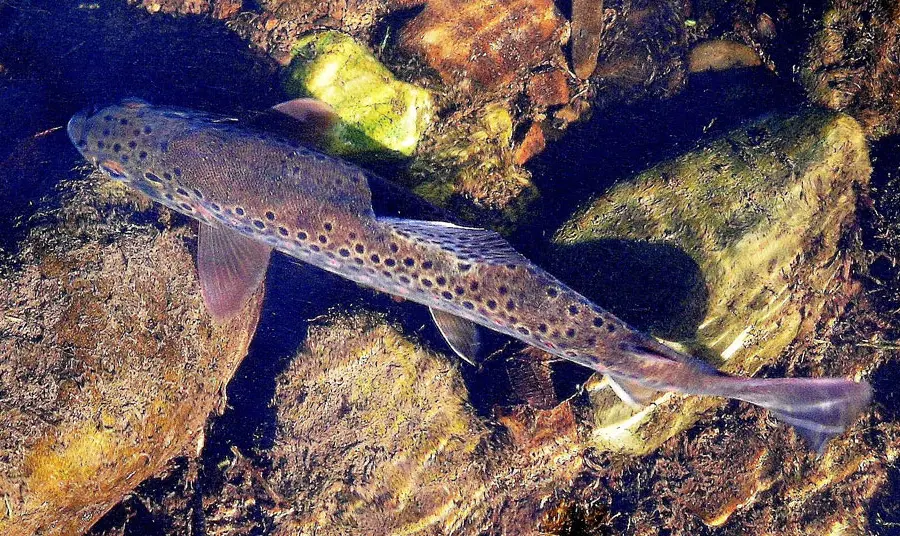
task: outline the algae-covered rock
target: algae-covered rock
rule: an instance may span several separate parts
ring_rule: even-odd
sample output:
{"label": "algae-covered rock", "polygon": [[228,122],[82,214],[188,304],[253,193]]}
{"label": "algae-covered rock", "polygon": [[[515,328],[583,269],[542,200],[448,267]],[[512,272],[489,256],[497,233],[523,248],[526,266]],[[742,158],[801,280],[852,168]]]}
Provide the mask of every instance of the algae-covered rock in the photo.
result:
{"label": "algae-covered rock", "polygon": [[432,121],[433,105],[430,92],[399,80],[364,47],[349,36],[334,30],[307,35],[296,43],[293,50],[294,58],[290,66],[285,85],[286,91],[294,96],[312,96],[332,106],[341,120],[331,134],[327,147],[331,152],[341,155],[381,151],[391,151],[407,157],[414,152],[423,133]]}
{"label": "algae-covered rock", "polygon": [[[848,116],[811,112],[794,117],[769,119],[730,134],[702,148],[655,167],[619,185],[572,218],[555,236],[565,261],[577,264],[583,289],[618,308],[621,315],[637,319],[656,316],[646,326],[729,372],[751,375],[775,360],[792,342],[809,335],[823,309],[849,288],[847,252],[840,242],[855,211],[855,188],[867,182],[870,172],[867,147],[860,126]],[[699,413],[720,403],[715,398],[662,396],[658,402],[632,415],[606,390],[595,391],[597,426],[593,433],[598,448],[646,453],[695,421]],[[634,306],[627,305],[630,296],[638,298]]]}
{"label": "algae-covered rock", "polygon": [[242,315],[224,324],[213,325],[202,301],[188,244],[195,240],[193,231],[164,211],[133,218],[134,206],[121,207],[122,191],[81,179],[64,183],[45,207],[61,202],[61,207],[40,217],[12,256],[2,259],[0,285],[0,496],[6,506],[0,511],[0,533],[8,536],[37,534],[80,535],[141,482],[161,470],[173,457],[198,448],[208,415],[223,402],[222,389],[245,354],[257,322],[261,296],[255,296]]}
{"label": "algae-covered rock", "polygon": [[539,418],[511,415],[504,418],[513,434],[509,438],[480,418],[470,404],[459,370],[445,357],[425,350],[388,325],[369,315],[335,319],[311,329],[306,347],[280,377],[275,402],[279,415],[270,482],[276,494],[284,499],[291,512],[277,521],[275,534],[508,534],[513,535],[536,534],[552,517],[560,496],[566,496],[582,463],[571,449],[577,440],[571,409],[566,405]]}
{"label": "algae-covered rock", "polygon": [[455,117],[431,136],[412,165],[412,174],[417,180],[412,190],[435,204],[452,207],[456,213],[465,219],[503,230],[527,217],[527,209],[539,194],[531,179],[529,172],[516,163],[516,154],[512,142],[514,124],[507,104],[495,103],[478,110],[467,118]]}

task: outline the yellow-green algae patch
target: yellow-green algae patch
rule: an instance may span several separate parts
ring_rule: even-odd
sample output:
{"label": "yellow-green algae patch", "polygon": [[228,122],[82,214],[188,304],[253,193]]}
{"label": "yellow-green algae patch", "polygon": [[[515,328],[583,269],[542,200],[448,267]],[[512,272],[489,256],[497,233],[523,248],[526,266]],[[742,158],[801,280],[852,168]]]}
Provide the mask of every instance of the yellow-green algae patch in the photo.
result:
{"label": "yellow-green algae patch", "polygon": [[386,151],[392,151],[404,156],[413,154],[424,132],[431,123],[434,108],[432,97],[427,90],[399,80],[369,51],[350,36],[334,31],[324,31],[307,35],[298,40],[293,50],[294,55],[285,84],[287,92],[294,96],[310,96],[329,104],[341,119],[330,134],[326,149],[340,155]]}
{"label": "yellow-green algae patch", "polygon": [[[596,266],[617,261],[600,258],[615,245],[649,252],[640,260],[649,271],[655,263],[667,261],[651,255],[665,250],[688,258],[684,274],[672,266],[657,290],[645,288],[641,292],[664,292],[681,279],[697,279],[686,287],[692,289],[673,309],[695,317],[670,320],[665,338],[678,337],[682,348],[704,357],[728,372],[751,375],[776,359],[793,342],[811,332],[824,307],[850,288],[847,275],[848,261],[839,243],[855,210],[855,186],[866,183],[871,171],[862,128],[848,116],[822,112],[809,112],[795,117],[769,119],[729,134],[700,149],[650,169],[621,184],[587,206],[560,229],[555,238],[563,252],[570,247],[580,253],[569,260],[584,268],[583,290],[602,293],[605,274],[597,272]],[[717,398],[664,395],[655,403],[635,413],[627,409],[606,389],[593,389],[596,422],[592,438],[598,448],[639,453],[650,451],[697,420],[699,413],[719,403]]]}

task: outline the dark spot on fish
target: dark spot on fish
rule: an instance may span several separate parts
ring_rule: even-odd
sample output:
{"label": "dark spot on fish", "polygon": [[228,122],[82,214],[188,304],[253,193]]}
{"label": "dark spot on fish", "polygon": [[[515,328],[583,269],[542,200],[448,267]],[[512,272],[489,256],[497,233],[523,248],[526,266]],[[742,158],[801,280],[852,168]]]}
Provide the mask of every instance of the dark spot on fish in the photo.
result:
{"label": "dark spot on fish", "polygon": [[113,116],[111,115],[107,115],[104,117],[105,121],[111,121],[113,120]]}
{"label": "dark spot on fish", "polygon": [[319,235],[318,239],[320,243],[325,244],[328,242],[328,238],[324,235]]}
{"label": "dark spot on fish", "polygon": [[204,197],[202,193],[199,189],[194,188],[192,191],[197,198],[200,199],[204,199]]}
{"label": "dark spot on fish", "polygon": [[570,351],[572,350],[564,352],[566,353],[564,354],[569,357],[576,357],[577,355],[578,354],[574,351]]}
{"label": "dark spot on fish", "polygon": [[424,269],[428,270],[432,269],[433,265],[432,261],[424,261],[421,266]]}
{"label": "dark spot on fish", "polygon": [[381,273],[388,278],[392,278],[393,276],[391,272],[386,270]]}
{"label": "dark spot on fish", "polygon": [[142,159],[146,159],[148,155],[146,151],[141,151],[139,154],[139,158]]}
{"label": "dark spot on fish", "polygon": [[164,172],[163,177],[167,180],[171,180],[171,174],[167,172]]}
{"label": "dark spot on fish", "polygon": [[391,258],[387,258],[384,262],[385,265],[391,267],[395,266],[396,265],[396,261],[395,260]]}
{"label": "dark spot on fish", "polygon": [[398,278],[401,282],[407,284],[411,282],[410,278],[404,275],[402,275],[398,277]]}
{"label": "dark spot on fish", "polygon": [[589,337],[586,341],[589,346],[594,346],[596,343],[597,339],[593,337]]}
{"label": "dark spot on fish", "polygon": [[78,142],[78,147],[82,148],[86,147],[88,142],[87,141],[86,139],[83,139]]}
{"label": "dark spot on fish", "polygon": [[109,129],[105,129],[102,131],[102,135],[105,136],[109,136],[111,133]]}
{"label": "dark spot on fish", "polygon": [[517,317],[513,316],[509,316],[508,320],[510,324],[514,324],[517,323]]}
{"label": "dark spot on fish", "polygon": [[445,285],[447,281],[445,277],[441,276],[439,276],[436,280],[436,281],[439,286],[443,286]]}
{"label": "dark spot on fish", "polygon": [[359,258],[354,258],[354,262],[358,265],[363,265],[364,263],[363,259]]}
{"label": "dark spot on fish", "polygon": [[372,255],[371,255],[370,259],[373,263],[377,264],[380,262],[380,258],[379,255],[375,254],[374,254]]}
{"label": "dark spot on fish", "polygon": [[144,126],[143,131],[146,134],[150,134],[152,131],[152,127],[148,125],[149,126]]}
{"label": "dark spot on fish", "polygon": [[278,228],[279,234],[281,234],[283,236],[287,236],[289,235],[289,231],[284,227],[280,227]]}
{"label": "dark spot on fish", "polygon": [[177,194],[187,197],[188,196],[188,192],[182,188],[177,188],[176,191]]}
{"label": "dark spot on fish", "polygon": [[578,308],[574,305],[570,305],[568,308],[568,310],[569,314],[573,316],[578,314]]}
{"label": "dark spot on fish", "polygon": [[269,221],[274,221],[276,218],[275,214],[271,211],[266,211],[265,214],[266,219],[271,220]]}
{"label": "dark spot on fish", "polygon": [[523,327],[519,327],[518,330],[521,334],[526,335],[530,335],[530,331],[527,328]]}
{"label": "dark spot on fish", "polygon": [[394,253],[398,252],[399,248],[397,245],[397,244],[392,243],[389,247],[390,251]]}
{"label": "dark spot on fish", "polygon": [[414,259],[408,257],[403,260],[404,265],[408,267],[412,267],[416,264],[415,263]]}
{"label": "dark spot on fish", "polygon": [[128,125],[129,121],[127,119],[123,118],[120,120],[120,124],[124,125]]}
{"label": "dark spot on fish", "polygon": [[340,248],[342,249],[339,249],[339,254],[343,257],[349,257],[350,255],[350,251],[344,248]]}
{"label": "dark spot on fish", "polygon": [[144,176],[148,180],[155,183],[162,183],[162,180],[156,175],[150,172],[146,172]]}
{"label": "dark spot on fish", "polygon": [[190,212],[193,212],[193,207],[190,205],[186,203],[180,203],[180,205],[179,205],[181,208]]}
{"label": "dark spot on fish", "polygon": [[606,327],[607,331],[611,333],[615,331],[616,330],[615,326],[612,323],[608,323]]}
{"label": "dark spot on fish", "polygon": [[164,196],[165,198],[171,201],[174,201],[174,197],[171,193],[168,193],[164,194]]}
{"label": "dark spot on fish", "polygon": [[487,303],[488,308],[492,310],[496,309],[497,305],[496,301],[492,300],[488,300]]}
{"label": "dark spot on fish", "polygon": [[542,333],[546,333],[548,329],[546,324],[542,323],[540,325],[539,323],[538,330]]}
{"label": "dark spot on fish", "polygon": [[114,152],[118,152],[121,150],[121,146],[119,143],[115,143],[112,148]]}
{"label": "dark spot on fish", "polygon": [[474,305],[472,302],[468,301],[464,301],[463,304],[463,306],[467,309],[474,309]]}
{"label": "dark spot on fish", "polygon": [[161,152],[166,153],[167,153],[168,149],[168,141],[164,141],[160,142],[160,148]]}
{"label": "dark spot on fish", "polygon": [[301,231],[297,233],[297,238],[300,240],[306,240],[308,237],[307,233]]}
{"label": "dark spot on fish", "polygon": [[472,281],[469,286],[470,290],[473,291],[477,291],[479,287],[479,282],[475,281]]}
{"label": "dark spot on fish", "polygon": [[505,286],[502,286],[498,287],[498,293],[501,295],[506,295],[508,292],[508,288]]}
{"label": "dark spot on fish", "polygon": [[433,284],[431,280],[423,278],[421,281],[424,286],[427,287],[431,287]]}
{"label": "dark spot on fish", "polygon": [[570,338],[574,337],[576,333],[576,331],[572,328],[570,328],[566,330],[566,336]]}
{"label": "dark spot on fish", "polygon": [[459,295],[463,295],[465,291],[462,286],[458,286],[453,290]]}
{"label": "dark spot on fish", "polygon": [[253,220],[253,225],[257,228],[261,230],[266,228],[266,226],[264,222],[260,220]]}
{"label": "dark spot on fish", "polygon": [[323,227],[324,227],[325,231],[327,231],[329,232],[333,230],[333,226],[332,223],[325,223]]}
{"label": "dark spot on fish", "polygon": [[518,266],[518,265],[510,263],[511,264],[506,264],[506,267],[511,270],[515,270]]}
{"label": "dark spot on fish", "polygon": [[140,129],[134,129],[132,132],[135,137],[140,135]]}
{"label": "dark spot on fish", "polygon": [[241,207],[235,207],[235,212],[237,215],[242,216],[245,214],[245,210]]}
{"label": "dark spot on fish", "polygon": [[508,300],[508,301],[506,304],[506,309],[509,310],[514,310],[516,306],[515,307],[515,302],[512,300]]}
{"label": "dark spot on fish", "polygon": [[558,292],[557,288],[549,287],[546,292],[549,297],[554,298],[558,296]]}
{"label": "dark spot on fish", "polygon": [[461,271],[465,271],[463,272],[470,270],[471,266],[471,264],[465,263],[460,263],[459,265],[458,263],[458,267]]}
{"label": "dark spot on fish", "polygon": [[603,326],[604,322],[602,318],[598,316],[593,319],[593,325],[598,328]]}
{"label": "dark spot on fish", "polygon": [[180,177],[182,174],[182,170],[179,168],[177,167],[173,169],[173,172],[175,176]]}
{"label": "dark spot on fish", "polygon": [[342,179],[338,178],[336,178],[335,181],[335,183],[337,186],[341,186],[343,183]]}
{"label": "dark spot on fish", "polygon": [[330,252],[326,252],[326,256],[331,259],[335,259],[336,257],[334,253],[329,251]]}
{"label": "dark spot on fish", "polygon": [[356,244],[354,247],[354,249],[357,253],[361,254],[365,252],[365,248],[364,247],[362,244]]}
{"label": "dark spot on fish", "polygon": [[105,145],[103,141],[98,141],[97,144],[98,149],[103,149]]}
{"label": "dark spot on fish", "polygon": [[136,148],[137,144],[135,141],[130,141],[128,144],[129,148],[133,149]]}
{"label": "dark spot on fish", "polygon": [[449,300],[452,299],[453,295],[451,292],[447,291],[443,291],[441,294],[444,298]]}
{"label": "dark spot on fish", "polygon": [[120,159],[123,163],[127,163],[129,161],[129,157],[126,155],[122,155],[120,158]]}
{"label": "dark spot on fish", "polygon": [[314,244],[310,246],[310,249],[315,252],[318,252],[322,249],[317,245]]}

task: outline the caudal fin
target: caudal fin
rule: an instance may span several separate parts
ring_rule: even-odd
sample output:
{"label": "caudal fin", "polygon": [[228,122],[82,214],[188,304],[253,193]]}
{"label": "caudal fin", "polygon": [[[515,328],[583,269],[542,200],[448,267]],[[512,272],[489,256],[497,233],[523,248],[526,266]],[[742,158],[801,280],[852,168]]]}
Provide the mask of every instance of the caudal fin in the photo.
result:
{"label": "caudal fin", "polygon": [[807,378],[759,379],[735,378],[735,392],[729,396],[764,407],[780,420],[791,425],[810,443],[812,448],[821,453],[829,440],[845,431],[868,405],[872,397],[872,389],[868,383],[835,378],[811,379]]}

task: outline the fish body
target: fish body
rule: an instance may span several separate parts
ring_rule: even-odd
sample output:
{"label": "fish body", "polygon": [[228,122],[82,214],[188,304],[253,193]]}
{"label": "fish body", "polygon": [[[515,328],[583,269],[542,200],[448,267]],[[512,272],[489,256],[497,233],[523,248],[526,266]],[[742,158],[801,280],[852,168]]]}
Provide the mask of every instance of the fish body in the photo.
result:
{"label": "fish body", "polygon": [[67,131],[80,152],[112,179],[125,183],[152,199],[201,223],[198,268],[204,295],[214,316],[227,316],[239,311],[263,278],[272,249],[366,286],[428,306],[452,347],[466,358],[472,347],[474,323],[607,375],[618,394],[631,403],[639,403],[655,390],[731,397],[762,405],[799,429],[818,450],[831,437],[842,432],[871,400],[870,386],[842,379],[754,379],[726,375],[635,330],[519,254],[495,232],[441,222],[379,217],[373,212],[371,183],[381,180],[364,169],[292,141],[240,127],[235,121],[203,113],[153,106],[133,99],[94,112],[75,115]]}

